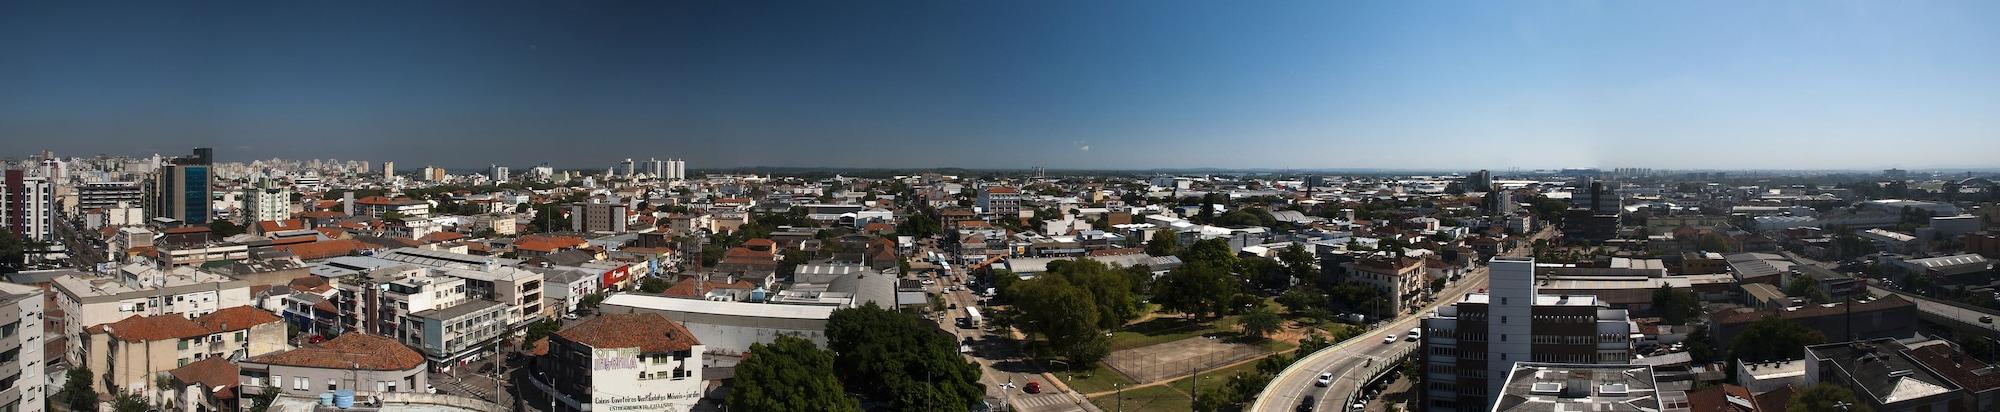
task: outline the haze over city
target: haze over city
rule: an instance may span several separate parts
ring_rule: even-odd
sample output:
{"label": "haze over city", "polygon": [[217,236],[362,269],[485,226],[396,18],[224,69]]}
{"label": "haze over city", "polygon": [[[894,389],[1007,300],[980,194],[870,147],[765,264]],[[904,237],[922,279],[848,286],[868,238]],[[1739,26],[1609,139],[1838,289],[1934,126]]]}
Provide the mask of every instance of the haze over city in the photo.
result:
{"label": "haze over city", "polygon": [[1259,2],[1255,7],[1215,2],[511,2],[145,3],[0,2],[0,150],[10,153],[119,154],[181,153],[188,146],[214,146],[223,160],[332,157],[475,168],[491,163],[602,169],[619,160],[604,150],[637,147],[669,149],[706,167],[771,166],[1138,169],[1165,168],[1497,168],[1615,167],[1766,169],[1987,167],[2000,144],[2000,5],[1992,2]]}

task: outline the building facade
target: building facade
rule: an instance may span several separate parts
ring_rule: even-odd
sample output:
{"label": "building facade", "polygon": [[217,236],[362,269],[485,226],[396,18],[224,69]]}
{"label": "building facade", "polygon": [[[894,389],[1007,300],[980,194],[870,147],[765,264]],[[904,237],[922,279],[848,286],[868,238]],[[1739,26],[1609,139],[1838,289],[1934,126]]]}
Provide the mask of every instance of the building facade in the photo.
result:
{"label": "building facade", "polygon": [[270,178],[259,182],[256,186],[245,188],[242,195],[242,207],[244,217],[248,222],[267,221],[279,221],[291,218],[291,191],[288,187],[277,185]]}
{"label": "building facade", "polygon": [[687,329],[659,314],[610,314],[606,313],[552,335],[546,340],[534,343],[532,384],[543,393],[544,401],[556,412],[596,410],[690,411],[700,399],[706,386],[702,379],[703,345]]}
{"label": "building facade", "polygon": [[45,177],[26,176],[25,170],[11,169],[4,172],[4,181],[0,181],[0,212],[0,227],[4,227],[11,232],[28,239],[42,241],[54,241],[54,229],[57,207],[54,185]]}
{"label": "building facade", "polygon": [[43,319],[44,301],[41,289],[37,287],[0,282],[0,324],[0,350],[0,410],[31,412],[43,411],[48,392],[46,388]]}
{"label": "building facade", "polygon": [[1021,192],[1014,187],[996,186],[985,188],[979,191],[976,200],[976,204],[983,213],[1004,218],[1015,218],[1020,212]]}
{"label": "building facade", "polygon": [[1426,374],[1420,400],[1425,411],[1488,411],[1508,383],[1506,378],[1518,362],[1542,362],[1572,364],[1628,364],[1632,358],[1634,325],[1625,310],[1611,309],[1593,296],[1538,295],[1534,275],[1534,259],[1525,257],[1496,257],[1490,261],[1490,292],[1468,294],[1453,305],[1441,307],[1423,319],[1422,349],[1418,352]]}

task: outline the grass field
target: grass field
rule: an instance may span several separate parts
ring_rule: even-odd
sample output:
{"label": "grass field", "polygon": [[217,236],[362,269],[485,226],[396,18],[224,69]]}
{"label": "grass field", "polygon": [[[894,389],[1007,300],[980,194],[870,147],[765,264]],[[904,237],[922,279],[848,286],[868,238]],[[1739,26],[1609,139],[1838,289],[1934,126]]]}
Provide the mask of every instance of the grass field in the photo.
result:
{"label": "grass field", "polygon": [[1131,380],[1104,364],[1100,362],[1096,367],[1088,371],[1078,372],[1073,374],[1060,372],[1056,375],[1064,379],[1065,383],[1074,390],[1083,393],[1092,393],[1115,390],[1114,385],[1130,386],[1134,384]]}

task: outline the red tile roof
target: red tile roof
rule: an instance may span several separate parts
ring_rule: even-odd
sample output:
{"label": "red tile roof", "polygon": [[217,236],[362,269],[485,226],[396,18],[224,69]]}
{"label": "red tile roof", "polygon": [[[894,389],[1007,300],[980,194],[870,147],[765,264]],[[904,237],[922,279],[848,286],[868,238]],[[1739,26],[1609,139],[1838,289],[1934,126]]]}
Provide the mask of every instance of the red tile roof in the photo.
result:
{"label": "red tile roof", "polygon": [[[211,357],[182,366],[169,372],[174,379],[184,383],[199,384],[211,391],[217,399],[231,399],[235,397],[235,389],[239,384],[239,369],[237,365],[222,357]],[[212,388],[222,388],[217,390]]]}
{"label": "red tile roof", "polygon": [[146,342],[173,339],[181,339],[208,335],[212,331],[193,321],[176,315],[141,316],[134,315],[119,321],[91,327],[90,333],[106,333],[114,338],[129,342]]}
{"label": "red tile roof", "polygon": [[336,227],[318,227],[313,230],[330,239],[340,239],[346,236],[346,230]]}
{"label": "red tile roof", "polygon": [[281,321],[280,317],[268,311],[249,306],[238,306],[220,310],[197,318],[195,322],[205,327],[212,333],[229,332],[248,329],[254,326]]}
{"label": "red tile roof", "polygon": [[657,353],[689,350],[700,342],[690,332],[681,325],[658,314],[602,314],[583,323],[557,332],[558,336],[566,340],[594,348],[637,348],[643,353]]}
{"label": "red tile roof", "polygon": [[455,240],[462,239],[467,236],[456,232],[441,231],[428,234],[418,239],[420,241],[424,243],[438,243]]}
{"label": "red tile roof", "polygon": [[307,347],[250,358],[246,361],[263,364],[334,369],[357,369],[391,371],[409,370],[422,366],[425,362],[423,355],[391,338],[360,333],[347,333],[323,343],[318,347]]}
{"label": "red tile roof", "polygon": [[570,236],[531,235],[520,237],[513,245],[518,250],[524,250],[547,253],[565,249],[577,248],[587,243],[583,238]]}
{"label": "red tile roof", "polygon": [[1000,186],[993,187],[989,187],[985,189],[987,193],[1002,194],[1016,194],[1020,193],[1019,190],[1012,187]]}
{"label": "red tile roof", "polygon": [[297,214],[297,217],[308,219],[336,219],[348,216],[345,213],[328,210],[316,210],[314,211],[308,211]]}
{"label": "red tile roof", "polygon": [[366,243],[349,239],[332,239],[307,243],[275,246],[276,250],[291,252],[302,260],[316,260],[349,255],[358,250],[369,249]]}
{"label": "red tile roof", "polygon": [[284,220],[272,220],[258,221],[257,223],[260,233],[268,233],[304,229],[304,226],[299,219],[286,219]]}

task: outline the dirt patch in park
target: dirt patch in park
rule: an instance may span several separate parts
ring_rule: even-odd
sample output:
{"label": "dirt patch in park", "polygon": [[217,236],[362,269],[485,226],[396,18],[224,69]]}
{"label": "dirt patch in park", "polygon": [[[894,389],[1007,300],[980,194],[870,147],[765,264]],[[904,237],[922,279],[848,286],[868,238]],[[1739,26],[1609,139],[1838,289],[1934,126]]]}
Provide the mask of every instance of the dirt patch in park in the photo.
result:
{"label": "dirt patch in park", "polygon": [[1150,383],[1189,374],[1199,369],[1207,369],[1229,364],[1263,354],[1264,350],[1254,345],[1235,343],[1204,337],[1195,337],[1181,340],[1112,352],[1105,363],[1138,383]]}

